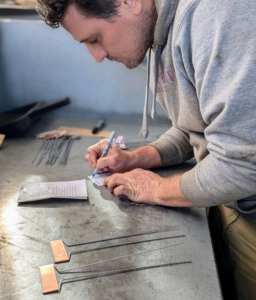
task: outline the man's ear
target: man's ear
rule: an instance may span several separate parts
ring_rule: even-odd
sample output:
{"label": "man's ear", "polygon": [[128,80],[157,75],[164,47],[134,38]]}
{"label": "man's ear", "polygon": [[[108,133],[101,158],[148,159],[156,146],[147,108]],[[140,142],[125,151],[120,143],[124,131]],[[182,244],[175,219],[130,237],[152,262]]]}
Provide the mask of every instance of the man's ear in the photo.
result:
{"label": "man's ear", "polygon": [[138,15],[141,13],[142,9],[142,1],[144,0],[123,0],[123,4],[125,8],[126,9],[133,13],[133,14]]}

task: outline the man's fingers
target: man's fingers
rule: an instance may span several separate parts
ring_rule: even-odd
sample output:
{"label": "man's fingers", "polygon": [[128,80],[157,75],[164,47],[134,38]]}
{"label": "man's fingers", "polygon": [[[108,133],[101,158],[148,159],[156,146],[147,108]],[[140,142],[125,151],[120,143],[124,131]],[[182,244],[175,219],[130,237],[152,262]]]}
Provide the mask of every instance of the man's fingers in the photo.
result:
{"label": "man's fingers", "polygon": [[113,175],[111,176],[109,176],[104,179],[103,184],[103,185],[107,186],[110,179]]}
{"label": "man's fingers", "polygon": [[107,177],[104,181],[104,185],[108,185],[107,186],[110,192],[114,193],[114,195],[118,197],[119,196],[124,195],[128,197],[128,198],[132,200],[132,190],[127,181],[124,177],[123,174],[114,174],[114,175]]}
{"label": "man's fingers", "polygon": [[113,191],[116,186],[117,185],[115,180],[116,176],[117,175],[112,175],[110,176],[105,178],[104,182],[103,183],[105,186],[106,184],[110,192],[114,192]]}
{"label": "man's fingers", "polygon": [[94,169],[96,164],[96,159],[95,159],[88,154],[85,156],[85,158],[91,169]]}
{"label": "man's fingers", "polygon": [[[87,162],[91,168],[92,169],[94,169],[96,166],[98,158],[99,159],[104,148],[106,143],[106,141],[100,141],[100,142],[92,146],[87,149],[87,156],[86,154],[85,158]],[[101,168],[100,166],[99,169]]]}
{"label": "man's fingers", "polygon": [[132,196],[131,189],[126,186],[122,185],[118,185],[120,186],[116,186],[113,191],[114,195],[118,197],[123,195],[128,197],[131,201],[132,200]]}
{"label": "man's fingers", "polygon": [[125,185],[125,182],[123,174],[115,174],[113,175],[112,175],[106,178],[105,179],[103,184],[107,186],[110,192],[113,192],[116,187],[121,185]]}
{"label": "man's fingers", "polygon": [[104,167],[102,170],[103,173],[111,171],[110,170],[110,168],[108,167]]}
{"label": "man's fingers", "polygon": [[108,160],[107,162],[106,157],[103,157],[99,158],[96,162],[97,168],[100,169],[101,169],[105,172],[106,172],[105,168],[108,168],[109,170],[108,164]]}

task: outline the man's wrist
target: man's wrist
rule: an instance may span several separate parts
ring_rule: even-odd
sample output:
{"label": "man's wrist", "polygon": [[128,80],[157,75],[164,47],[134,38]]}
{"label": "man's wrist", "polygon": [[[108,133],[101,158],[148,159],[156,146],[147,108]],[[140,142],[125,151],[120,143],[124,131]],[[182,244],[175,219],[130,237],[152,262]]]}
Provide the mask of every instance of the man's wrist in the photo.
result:
{"label": "man's wrist", "polygon": [[146,170],[149,169],[159,167],[161,164],[161,159],[159,154],[157,150],[153,147],[149,145],[147,145],[139,148],[129,153],[131,154],[133,158],[132,159],[134,163],[134,168],[141,168]]}
{"label": "man's wrist", "polygon": [[173,207],[190,207],[194,205],[186,199],[183,195],[180,188],[180,179],[182,175],[176,175],[171,177],[161,179],[159,186],[155,192],[154,199],[154,203],[161,205]]}

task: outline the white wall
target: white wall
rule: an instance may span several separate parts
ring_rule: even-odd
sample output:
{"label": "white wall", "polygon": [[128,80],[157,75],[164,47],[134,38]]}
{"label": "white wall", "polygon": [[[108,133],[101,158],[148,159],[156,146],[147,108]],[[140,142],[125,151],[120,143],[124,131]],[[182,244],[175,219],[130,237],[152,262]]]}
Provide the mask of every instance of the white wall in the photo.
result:
{"label": "white wall", "polygon": [[[145,69],[139,67],[133,70],[126,69],[122,64],[106,61],[97,64],[87,51],[84,45],[77,43],[63,28],[53,29],[39,20],[14,20],[1,19],[0,24],[0,109],[2,111],[41,100],[48,102],[67,96],[72,100],[72,105],[65,109],[61,109],[62,114],[68,111],[69,115],[84,116],[91,118],[108,113],[113,116],[135,114],[141,115],[143,110],[146,74]],[[166,115],[159,108],[160,115]]]}

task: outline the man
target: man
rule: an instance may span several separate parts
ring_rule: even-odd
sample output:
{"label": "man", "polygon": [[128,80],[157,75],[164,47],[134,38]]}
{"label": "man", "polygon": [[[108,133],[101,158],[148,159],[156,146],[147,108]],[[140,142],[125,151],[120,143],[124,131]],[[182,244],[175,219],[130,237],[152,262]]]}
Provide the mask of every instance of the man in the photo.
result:
{"label": "man", "polygon": [[[110,0],[104,1],[94,0],[39,0],[38,11],[49,26],[58,27],[60,23],[78,42],[83,43],[98,63],[106,58],[123,63],[127,68],[134,68],[141,62],[149,48],[149,64],[147,89],[150,83],[154,94],[152,114],[154,118],[156,99],[163,107],[174,125],[155,142],[131,152],[124,152],[118,148],[111,148],[107,157],[99,158],[105,144],[101,142],[89,148],[86,159],[92,169],[96,167],[102,172],[111,170],[114,174],[106,179],[105,183],[116,196],[125,195],[133,201],[157,205],[211,207],[211,219],[214,223],[219,222],[232,263],[238,299],[256,299],[256,141],[256,70],[256,6],[253,0],[236,1],[230,0]],[[195,156],[197,164],[191,171],[168,178],[163,178],[147,170],[161,166],[168,166],[182,163]],[[146,137],[148,133],[147,124],[147,94],[146,96],[143,125],[141,135]]]}

